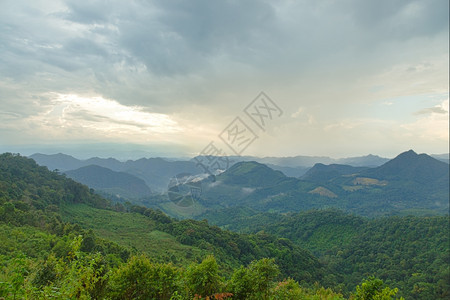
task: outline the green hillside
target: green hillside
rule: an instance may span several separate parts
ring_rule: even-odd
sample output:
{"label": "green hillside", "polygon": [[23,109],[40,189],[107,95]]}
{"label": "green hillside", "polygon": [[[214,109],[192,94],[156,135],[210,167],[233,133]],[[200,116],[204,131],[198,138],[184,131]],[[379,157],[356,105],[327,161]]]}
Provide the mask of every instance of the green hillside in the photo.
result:
{"label": "green hillside", "polygon": [[[310,250],[325,265],[329,267],[329,276],[326,280],[340,284],[343,291],[350,291],[362,276],[374,275],[384,280],[391,285],[399,287],[402,295],[409,299],[432,299],[445,298],[450,295],[449,259],[450,255],[449,224],[449,216],[421,217],[414,216],[400,217],[396,216],[383,218],[369,219],[335,210],[317,210],[283,215],[270,213],[248,215],[248,211],[241,209],[227,209],[222,212],[216,211],[201,216],[228,229],[244,232],[264,232],[289,239],[303,248]],[[226,215],[230,216],[228,220],[222,217]]]}
{"label": "green hillside", "polygon": [[[249,207],[229,208],[222,211],[213,210],[203,216],[241,233],[224,230],[203,220],[176,220],[157,210],[131,204],[112,203],[96,194],[88,188],[62,175],[39,166],[33,160],[11,154],[1,154],[0,162],[0,297],[39,299],[201,299],[207,296],[222,299],[340,299],[346,297],[358,298],[367,293],[390,299],[401,295],[414,299],[444,299],[449,295],[448,274],[448,217],[394,217],[372,220],[331,210],[284,214],[272,213],[259,214]],[[280,176],[280,181],[276,187],[293,185],[293,181]]]}
{"label": "green hillside", "polygon": [[[0,250],[0,296],[18,298],[102,298],[108,295],[121,298],[126,287],[119,288],[121,280],[128,278],[118,274],[137,261],[146,265],[178,270],[177,278],[173,278],[178,294],[193,297],[195,291],[201,291],[203,285],[190,284],[186,283],[197,275],[193,270],[209,263],[221,265],[221,273],[217,275],[218,284],[209,292],[233,291],[237,294],[243,293],[236,285],[239,280],[230,276],[235,272],[263,272],[252,269],[264,264],[273,269],[273,274],[264,281],[270,286],[245,293],[275,293],[275,280],[290,277],[309,285],[321,280],[325,271],[324,267],[307,251],[287,240],[268,235],[244,235],[222,230],[203,221],[178,221],[170,218],[158,211],[129,204],[113,204],[97,195],[92,190],[64,176],[37,165],[33,160],[11,154],[1,154],[0,159],[0,235],[2,239]],[[238,268],[248,265],[250,270]],[[299,288],[293,280],[290,285]],[[247,285],[252,287],[251,280]],[[143,254],[147,257],[136,256]]]}
{"label": "green hillside", "polygon": [[443,215],[447,214],[449,205],[449,171],[448,164],[437,160],[425,154],[418,155],[412,151],[408,151],[387,162],[382,166],[374,168],[353,167],[342,165],[331,165],[327,166],[319,164],[312,168],[302,179],[298,179],[284,176],[281,172],[275,171],[264,165],[254,162],[241,162],[234,165],[223,173],[217,176],[215,182],[203,182],[203,193],[198,203],[204,207],[203,212],[237,206],[243,206],[261,212],[278,212],[282,213],[303,211],[315,209],[335,208],[360,215],[372,217],[377,216],[396,215],[416,213],[420,214]]}

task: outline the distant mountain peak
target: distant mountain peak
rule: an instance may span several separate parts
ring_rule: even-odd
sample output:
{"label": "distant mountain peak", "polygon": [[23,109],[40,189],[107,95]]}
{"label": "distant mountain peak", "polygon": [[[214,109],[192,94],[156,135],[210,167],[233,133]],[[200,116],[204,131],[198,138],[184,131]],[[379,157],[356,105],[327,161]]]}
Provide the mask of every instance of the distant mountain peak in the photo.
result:
{"label": "distant mountain peak", "polygon": [[282,176],[282,172],[273,170],[273,169],[264,164],[254,161],[243,161],[235,164],[229,168],[225,173],[237,175],[254,174],[255,172],[274,173],[281,174]]}
{"label": "distant mountain peak", "polygon": [[447,164],[432,157],[426,154],[418,154],[411,149],[400,154],[393,159],[387,162],[381,166],[373,169],[367,170],[366,174],[379,179],[393,179],[398,178],[414,180],[416,182],[420,182],[425,183],[441,177],[443,176],[448,178],[449,169]]}
{"label": "distant mountain peak", "polygon": [[419,155],[413,150],[411,149],[409,150],[399,154],[397,157],[402,156],[415,156]]}
{"label": "distant mountain peak", "polygon": [[67,176],[83,184],[85,184],[92,188],[112,194],[119,195],[122,197],[129,198],[147,196],[152,193],[150,189],[143,180],[131,174],[123,172],[117,172],[105,167],[97,165],[88,165],[77,169],[65,172]]}
{"label": "distant mountain peak", "polygon": [[243,161],[235,164],[223,173],[219,175],[219,178],[222,178],[225,182],[250,186],[266,186],[274,184],[279,181],[283,179],[287,178],[281,171],[277,171],[272,169],[264,164],[259,163],[254,161]]}
{"label": "distant mountain peak", "polygon": [[354,167],[349,165],[337,164],[333,164],[327,165],[320,163],[316,163],[313,167],[306,172],[304,176],[300,177],[304,180],[316,182],[324,182],[339,176],[357,173],[367,169],[366,167]]}

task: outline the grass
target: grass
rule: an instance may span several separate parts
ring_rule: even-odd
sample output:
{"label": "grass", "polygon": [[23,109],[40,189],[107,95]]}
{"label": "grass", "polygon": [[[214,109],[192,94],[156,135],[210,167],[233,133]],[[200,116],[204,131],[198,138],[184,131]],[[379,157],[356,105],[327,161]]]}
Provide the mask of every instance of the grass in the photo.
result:
{"label": "grass", "polygon": [[204,212],[205,208],[199,203],[197,201],[193,201],[191,206],[183,206],[177,205],[171,201],[168,201],[163,203],[159,204],[159,208],[167,214],[171,216],[179,219],[183,219],[194,218]]}
{"label": "grass", "polygon": [[206,255],[205,251],[197,248],[181,244],[171,235],[156,229],[156,223],[150,219],[139,214],[119,212],[93,208],[84,204],[76,204],[74,205],[68,205],[62,208],[62,214],[64,221],[76,223],[86,229],[92,229],[98,236],[115,242],[121,245],[146,254],[157,261],[171,261],[178,265],[184,265],[202,258]]}
{"label": "grass", "polygon": [[39,258],[47,256],[51,249],[50,245],[52,241],[57,240],[55,236],[47,233],[37,228],[28,226],[16,226],[5,224],[0,224],[0,255],[15,255],[18,249],[23,253],[30,257]]}

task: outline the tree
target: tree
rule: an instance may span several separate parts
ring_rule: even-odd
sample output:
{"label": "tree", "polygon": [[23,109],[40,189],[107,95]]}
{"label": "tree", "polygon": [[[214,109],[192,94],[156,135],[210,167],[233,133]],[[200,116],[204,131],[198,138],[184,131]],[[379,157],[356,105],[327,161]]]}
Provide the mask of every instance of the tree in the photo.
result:
{"label": "tree", "polygon": [[153,263],[145,256],[133,256],[127,264],[119,268],[113,275],[111,279],[112,295],[113,299],[170,299],[172,295],[178,288],[178,276],[179,270],[170,264],[161,264]]}
{"label": "tree", "polygon": [[191,295],[197,295],[205,297],[212,295],[215,293],[221,292],[222,286],[222,279],[219,274],[218,269],[218,265],[213,255],[208,255],[199,265],[191,265],[187,270],[185,276],[186,284],[189,291]]}
{"label": "tree", "polygon": [[[395,296],[399,290],[396,288],[392,289],[384,285],[383,281],[372,276],[367,279],[363,281],[361,285],[356,287],[356,292],[352,298],[356,300],[384,300],[397,299]],[[400,299],[404,299],[401,296]]]}
{"label": "tree", "polygon": [[230,283],[231,288],[236,299],[268,299],[270,293],[270,289],[275,285],[274,281],[280,272],[278,266],[274,263],[274,259],[265,258],[260,260],[252,262],[247,268],[241,267],[233,273]]}

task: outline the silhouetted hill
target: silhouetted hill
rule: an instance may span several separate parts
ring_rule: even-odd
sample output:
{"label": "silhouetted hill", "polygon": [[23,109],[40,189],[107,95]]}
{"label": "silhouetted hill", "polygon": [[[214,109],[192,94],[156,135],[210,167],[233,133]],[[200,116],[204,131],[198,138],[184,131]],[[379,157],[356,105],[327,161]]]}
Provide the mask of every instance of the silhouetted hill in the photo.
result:
{"label": "silhouetted hill", "polygon": [[138,160],[130,160],[124,163],[122,170],[143,179],[152,190],[160,192],[166,191],[171,178],[181,173],[198,174],[202,172],[201,168],[197,167],[195,163],[190,161],[170,161],[160,158],[142,158]]}
{"label": "silhouetted hill", "polygon": [[46,166],[49,170],[53,170],[57,169],[61,171],[65,171],[79,168],[84,165],[81,161],[69,155],[64,154],[60,153],[51,155],[37,153],[29,156],[34,160],[41,166]]}
{"label": "silhouetted hill", "polygon": [[98,190],[124,198],[135,198],[147,196],[152,192],[142,179],[130,174],[122,172],[118,172],[96,165],[90,165],[78,169],[66,172],[67,176],[96,190]]}
{"label": "silhouetted hill", "polygon": [[370,155],[357,157],[342,158],[337,160],[337,163],[340,164],[348,165],[356,167],[376,167],[381,165],[385,163],[390,160],[388,158],[384,158],[376,155],[368,154]]}
{"label": "silhouetted hill", "polygon": [[305,175],[300,179],[315,182],[325,182],[331,179],[342,175],[346,175],[359,173],[364,170],[369,169],[366,167],[352,167],[354,166],[336,164],[326,165],[319,163],[313,166],[312,168],[307,171]]}
{"label": "silhouetted hill", "polygon": [[60,154],[49,155],[41,154],[34,154],[29,158],[33,158],[39,165],[46,166],[51,170],[57,169],[63,171],[68,171],[91,165],[97,165],[118,172],[124,172],[135,176],[144,180],[146,184],[152,191],[161,192],[166,191],[170,179],[180,173],[186,173],[197,174],[201,173],[202,169],[196,166],[195,162],[189,161],[168,161],[162,158],[142,158],[138,160],[129,160],[124,163],[113,158],[106,159],[97,157],[86,160],[79,160],[68,155]]}
{"label": "silhouetted hill", "polygon": [[301,179],[286,177],[280,172],[275,171],[266,166],[256,162],[239,162],[220,175],[216,176],[216,181],[211,183],[205,182],[203,186],[203,194],[200,202],[205,208],[216,209],[237,206],[244,206],[260,212],[269,211],[283,212],[332,207],[368,216],[399,214],[442,214],[448,212],[449,198],[449,178],[448,165],[424,154],[418,155],[412,151],[407,151],[379,167],[373,168],[355,167],[343,165],[329,165],[317,164]]}
{"label": "silhouetted hill", "polygon": [[[306,169],[310,168],[317,163],[328,164],[342,164],[360,167],[360,166],[367,167],[374,167],[379,166],[388,161],[390,159],[371,154],[363,156],[334,159],[326,156],[304,156],[282,157],[267,157],[245,156],[229,156],[230,165],[238,162],[249,161],[253,161],[267,165],[271,167],[275,166],[289,168],[287,169],[294,168]],[[298,177],[296,176],[289,175],[285,173],[287,176]]]}
{"label": "silhouetted hill", "polygon": [[96,165],[102,167],[107,168],[114,171],[119,171],[123,170],[123,163],[116,159],[112,158],[108,158],[104,159],[104,158],[95,157],[82,161],[83,166]]}
{"label": "silhouetted hill", "polygon": [[219,176],[222,181],[227,184],[236,184],[241,186],[252,187],[257,187],[274,185],[278,183],[287,177],[280,171],[274,170],[263,164],[252,161],[250,162],[241,162],[237,163],[231,167],[226,171]]}
{"label": "silhouetted hill", "polygon": [[[86,186],[56,172],[51,172],[45,167],[37,165],[32,159],[8,153],[0,154],[0,226],[7,226],[7,230],[17,233],[6,237],[0,232],[1,241],[8,246],[0,248],[0,255],[4,264],[4,257],[11,254],[11,245],[16,245],[21,253],[24,248],[32,248],[46,231],[53,235],[47,240],[41,241],[49,252],[64,253],[57,258],[68,257],[71,248],[66,249],[66,244],[71,245],[74,238],[80,235],[82,240],[80,252],[87,248],[93,252],[106,255],[112,252],[121,255],[128,256],[132,247],[135,254],[145,254],[155,261],[171,262],[186,265],[213,253],[218,260],[224,262],[229,276],[232,269],[262,258],[274,258],[281,269],[281,275],[310,283],[321,280],[324,274],[323,265],[307,251],[285,239],[279,239],[269,234],[247,235],[222,230],[203,221],[188,220],[178,221],[170,218],[159,211],[139,206],[114,204],[94,193]],[[109,178],[120,175],[117,180],[131,177],[127,174],[122,174],[97,166],[86,166],[77,172],[99,177],[107,173]],[[20,227],[25,225],[37,228],[41,233],[28,238],[22,233]],[[109,259],[115,265],[121,262],[119,257],[109,257],[102,262],[102,267]],[[99,245],[95,235],[109,239],[118,245],[106,241]],[[33,266],[38,266],[44,262],[40,252]],[[97,185],[105,184],[101,178],[97,178]],[[33,254],[37,253],[43,249],[34,249]],[[90,267],[96,262],[91,260]]]}
{"label": "silhouetted hill", "polygon": [[280,171],[285,175],[289,177],[295,177],[297,178],[302,176],[311,168],[307,167],[303,167],[299,166],[295,167],[281,166],[267,163],[266,165],[272,169],[275,170]]}
{"label": "silhouetted hill", "polygon": [[361,174],[381,180],[403,180],[401,181],[410,180],[422,184],[427,184],[443,180],[448,182],[449,174],[449,165],[426,154],[417,154],[412,150],[403,153],[379,167],[365,171]]}
{"label": "silhouetted hill", "polygon": [[448,153],[444,154],[435,154],[429,155],[432,157],[443,162],[444,162],[448,164],[450,163],[450,154]]}

